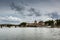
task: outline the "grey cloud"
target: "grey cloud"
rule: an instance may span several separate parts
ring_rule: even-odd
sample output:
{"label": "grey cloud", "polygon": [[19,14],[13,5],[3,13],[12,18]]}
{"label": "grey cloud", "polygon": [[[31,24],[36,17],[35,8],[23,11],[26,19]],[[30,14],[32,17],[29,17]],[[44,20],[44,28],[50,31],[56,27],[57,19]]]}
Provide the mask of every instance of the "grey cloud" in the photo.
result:
{"label": "grey cloud", "polygon": [[9,22],[7,23],[13,23],[18,22],[20,21],[14,21],[4,20],[0,20],[3,22],[7,22],[5,23]]}
{"label": "grey cloud", "polygon": [[54,19],[59,19],[60,15],[56,12],[51,12],[53,13],[50,13],[47,15]]}
{"label": "grey cloud", "polygon": [[21,12],[25,10],[25,7],[22,5],[16,5],[13,1],[10,6],[11,6],[11,9],[16,11],[22,15],[23,15],[23,12]]}
{"label": "grey cloud", "polygon": [[50,0],[39,0],[42,2],[48,2],[52,0]]}
{"label": "grey cloud", "polygon": [[17,2],[21,2],[23,4],[30,3],[34,3],[45,2],[49,2],[56,1],[60,2],[60,0],[0,0],[0,2],[6,3],[6,4],[13,1],[19,3]]}
{"label": "grey cloud", "polygon": [[26,6],[28,6],[28,3],[22,0],[20,0],[20,3]]}
{"label": "grey cloud", "polygon": [[12,10],[20,11],[24,10],[25,7],[21,5],[19,6],[15,5],[14,1],[13,3],[12,1],[11,6]]}
{"label": "grey cloud", "polygon": [[19,24],[21,22],[17,21],[13,21],[5,20],[1,20],[1,23],[0,24]]}
{"label": "grey cloud", "polygon": [[[23,6],[22,5],[18,6],[13,2],[11,4],[11,9],[17,11],[20,15],[25,16],[26,13],[27,16],[26,12],[25,15],[24,12],[26,8]],[[33,16],[33,15],[37,16],[41,16],[40,12],[38,11],[34,8],[31,8],[26,10],[31,14],[28,14],[28,16]],[[23,2],[22,1],[22,3],[23,3]]]}
{"label": "grey cloud", "polygon": [[51,2],[53,0],[25,0],[25,2],[30,3],[34,3],[45,2]]}
{"label": "grey cloud", "polygon": [[34,8],[30,8],[28,11],[31,13],[27,16],[33,16],[33,15],[37,16],[41,16],[40,12],[39,12],[35,9]]}

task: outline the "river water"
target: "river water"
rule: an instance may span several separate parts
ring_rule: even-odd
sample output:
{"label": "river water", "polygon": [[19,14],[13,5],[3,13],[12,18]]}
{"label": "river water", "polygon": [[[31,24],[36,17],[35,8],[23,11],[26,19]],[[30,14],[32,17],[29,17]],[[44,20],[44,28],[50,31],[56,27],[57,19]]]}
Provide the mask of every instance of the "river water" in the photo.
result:
{"label": "river water", "polygon": [[0,28],[0,40],[60,40],[60,28],[29,28],[25,27],[27,28]]}

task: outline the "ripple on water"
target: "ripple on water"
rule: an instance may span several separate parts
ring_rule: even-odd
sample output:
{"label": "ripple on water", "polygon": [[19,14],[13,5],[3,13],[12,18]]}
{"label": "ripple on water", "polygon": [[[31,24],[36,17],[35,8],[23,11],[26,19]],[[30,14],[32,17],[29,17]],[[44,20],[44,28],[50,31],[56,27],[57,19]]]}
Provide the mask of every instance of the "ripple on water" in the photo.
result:
{"label": "ripple on water", "polygon": [[60,40],[60,28],[0,28],[0,40]]}

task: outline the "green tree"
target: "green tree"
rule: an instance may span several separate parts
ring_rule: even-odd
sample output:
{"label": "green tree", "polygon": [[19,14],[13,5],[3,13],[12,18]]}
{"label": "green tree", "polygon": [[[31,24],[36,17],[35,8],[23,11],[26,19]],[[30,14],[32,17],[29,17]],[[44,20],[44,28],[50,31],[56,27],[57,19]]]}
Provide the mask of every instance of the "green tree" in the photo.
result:
{"label": "green tree", "polygon": [[25,27],[27,23],[25,22],[23,22],[19,25]]}
{"label": "green tree", "polygon": [[48,24],[48,26],[54,27],[54,21],[52,20],[47,20],[49,21],[45,21],[45,25]]}
{"label": "green tree", "polygon": [[60,26],[60,20],[57,19],[56,22],[56,26]]}
{"label": "green tree", "polygon": [[10,24],[5,25],[10,28],[12,25]]}

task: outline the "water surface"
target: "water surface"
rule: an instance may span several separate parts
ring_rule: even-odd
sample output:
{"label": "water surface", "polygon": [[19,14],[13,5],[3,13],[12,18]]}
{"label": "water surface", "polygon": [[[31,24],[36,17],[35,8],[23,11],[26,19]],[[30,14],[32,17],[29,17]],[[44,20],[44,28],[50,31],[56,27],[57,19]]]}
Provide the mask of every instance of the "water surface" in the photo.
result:
{"label": "water surface", "polygon": [[60,28],[0,28],[0,40],[60,40]]}

